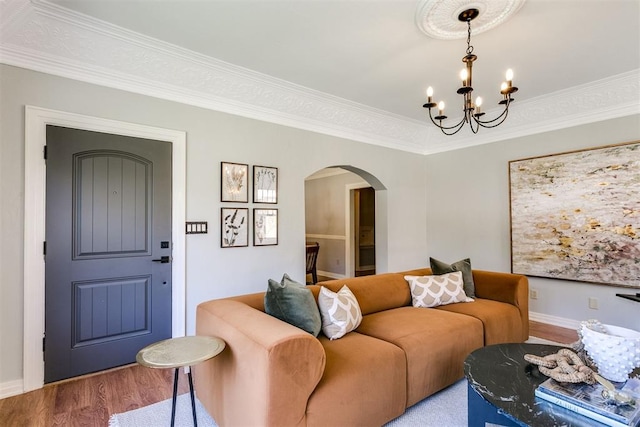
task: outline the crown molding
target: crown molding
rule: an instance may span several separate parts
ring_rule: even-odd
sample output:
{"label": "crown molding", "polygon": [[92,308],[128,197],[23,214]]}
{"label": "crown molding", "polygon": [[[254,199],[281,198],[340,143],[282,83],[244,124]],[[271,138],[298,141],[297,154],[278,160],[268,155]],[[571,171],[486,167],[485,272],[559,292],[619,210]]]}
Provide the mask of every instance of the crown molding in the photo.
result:
{"label": "crown molding", "polygon": [[42,0],[0,0],[0,62],[6,64],[140,94],[375,145],[421,154],[428,154],[471,146],[640,112],[639,70],[598,82],[515,104],[508,120],[502,126],[485,133],[446,137],[430,124],[353,102],[196,53],[192,51],[145,36]]}

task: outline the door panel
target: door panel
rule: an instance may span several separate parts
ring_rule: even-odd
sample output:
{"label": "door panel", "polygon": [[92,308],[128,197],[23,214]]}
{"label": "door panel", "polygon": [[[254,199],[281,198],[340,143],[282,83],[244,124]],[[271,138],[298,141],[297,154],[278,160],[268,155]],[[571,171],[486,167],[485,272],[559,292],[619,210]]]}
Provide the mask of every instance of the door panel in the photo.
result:
{"label": "door panel", "polygon": [[171,255],[171,143],[51,126],[47,126],[46,255],[45,280],[45,383],[134,362],[137,351],[150,343],[171,337],[171,263],[153,262]]}
{"label": "door panel", "polygon": [[133,157],[124,153],[103,151],[75,154],[74,159],[73,180],[74,208],[74,255],[76,259],[96,257],[150,255],[151,221],[151,211],[152,165],[147,161]]}
{"label": "door panel", "polygon": [[134,278],[79,282],[73,283],[74,310],[72,323],[75,331],[73,335],[72,348],[91,344],[95,344],[131,336],[150,333],[151,320],[150,293],[151,276]]}

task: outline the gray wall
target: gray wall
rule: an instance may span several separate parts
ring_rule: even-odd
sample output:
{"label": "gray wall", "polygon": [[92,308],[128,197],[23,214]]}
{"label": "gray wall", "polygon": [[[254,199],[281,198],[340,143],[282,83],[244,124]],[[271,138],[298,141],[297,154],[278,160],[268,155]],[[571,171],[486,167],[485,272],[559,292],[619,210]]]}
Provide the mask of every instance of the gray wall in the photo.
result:
{"label": "gray wall", "polygon": [[[92,116],[179,130],[187,131],[187,220],[204,220],[210,223],[210,234],[187,236],[186,247],[187,331],[193,334],[196,304],[209,299],[265,290],[268,278],[280,279],[284,271],[301,281],[304,277],[304,252],[305,230],[304,179],[316,171],[332,165],[350,165],[368,172],[379,179],[387,189],[380,198],[391,208],[381,214],[389,223],[383,240],[389,243],[385,264],[390,272],[424,265],[426,226],[424,219],[426,214],[424,156],[417,155],[203,109],[3,65],[0,69],[0,162],[0,242],[0,384],[22,379],[24,180],[24,106],[29,105]],[[278,246],[221,249],[219,231],[220,161],[228,161],[279,167],[279,242]],[[411,233],[404,233],[404,224],[413,224]],[[412,205],[410,211],[393,207]]]}
{"label": "gray wall", "polygon": [[[611,144],[640,140],[640,116],[636,116],[594,123],[587,125],[427,156],[427,236],[429,255],[442,260],[452,262],[470,256],[473,268],[510,272],[510,242],[508,161]],[[538,300],[530,300],[530,310],[535,313],[578,321],[594,318],[606,323],[640,330],[640,304],[616,297],[616,293],[631,293],[630,289],[560,280],[530,278],[530,287],[538,290]],[[588,309],[588,297],[596,297],[599,301],[599,310]]]}
{"label": "gray wall", "polygon": [[[0,69],[0,252],[0,384],[22,379],[24,183],[24,106],[28,105],[178,130],[187,131],[187,220],[209,220],[210,234],[187,236],[187,329],[193,333],[195,307],[199,302],[213,298],[265,290],[267,278],[279,279],[284,271],[303,281],[305,226],[304,179],[316,171],[332,165],[351,165],[368,172],[380,180],[387,190],[376,193],[377,205],[387,206],[386,210],[377,210],[378,220],[388,225],[386,230],[377,229],[377,240],[387,243],[387,253],[379,271],[397,271],[426,265],[428,255],[450,262],[471,256],[473,268],[509,272],[510,264],[508,161],[528,157],[640,139],[640,116],[613,120],[465,149],[425,157],[175,103],[3,65]],[[230,161],[279,167],[279,246],[220,249],[219,222],[219,161]],[[531,302],[531,311],[557,317],[578,320],[597,318],[604,322],[639,329],[638,304],[614,296],[623,289],[590,284],[531,278],[531,286],[539,290],[539,299]],[[587,309],[588,296],[599,298],[600,310]]]}

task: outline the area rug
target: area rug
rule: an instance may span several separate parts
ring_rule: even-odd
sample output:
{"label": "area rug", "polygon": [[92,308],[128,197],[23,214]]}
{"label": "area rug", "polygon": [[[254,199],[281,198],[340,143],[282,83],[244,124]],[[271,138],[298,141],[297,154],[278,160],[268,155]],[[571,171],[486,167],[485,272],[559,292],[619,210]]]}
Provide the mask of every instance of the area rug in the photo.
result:
{"label": "area rug", "polygon": [[[164,426],[170,425],[172,403],[172,399],[168,399],[157,403],[122,413],[112,415],[109,420],[109,427],[141,427]],[[189,393],[185,393],[177,397],[175,425],[179,427],[186,426],[193,426],[193,418],[191,408],[191,403]],[[196,397],[196,412],[199,427],[217,427],[216,423],[212,419],[203,406]]]}
{"label": "area rug", "polygon": [[[454,384],[408,408],[404,414],[386,424],[385,427],[462,427],[468,425],[467,412],[467,387],[466,380],[462,379]],[[171,398],[158,403],[123,413],[112,415],[109,421],[109,427],[135,427],[168,425],[171,417]],[[178,396],[175,425],[181,427],[193,426],[193,422],[190,399],[188,393]],[[215,422],[196,398],[197,417],[199,427],[218,427]],[[534,337],[530,337],[528,343],[563,345],[555,342]]]}

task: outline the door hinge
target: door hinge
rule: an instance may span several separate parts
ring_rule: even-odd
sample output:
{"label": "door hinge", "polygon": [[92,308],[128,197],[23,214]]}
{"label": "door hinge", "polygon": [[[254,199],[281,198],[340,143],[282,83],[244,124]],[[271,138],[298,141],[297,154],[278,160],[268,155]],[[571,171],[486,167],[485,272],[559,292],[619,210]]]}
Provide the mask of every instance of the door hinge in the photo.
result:
{"label": "door hinge", "polygon": [[43,152],[43,156],[45,160],[47,160],[48,154],[48,152],[47,145],[44,145]]}
{"label": "door hinge", "polygon": [[42,341],[42,345],[43,359],[44,361],[45,346],[46,340],[46,336],[43,336]]}
{"label": "door hinge", "polygon": [[46,256],[47,243],[45,240],[43,243],[43,255]]}

